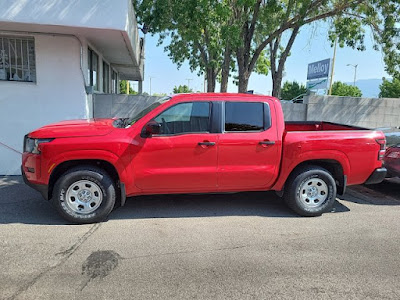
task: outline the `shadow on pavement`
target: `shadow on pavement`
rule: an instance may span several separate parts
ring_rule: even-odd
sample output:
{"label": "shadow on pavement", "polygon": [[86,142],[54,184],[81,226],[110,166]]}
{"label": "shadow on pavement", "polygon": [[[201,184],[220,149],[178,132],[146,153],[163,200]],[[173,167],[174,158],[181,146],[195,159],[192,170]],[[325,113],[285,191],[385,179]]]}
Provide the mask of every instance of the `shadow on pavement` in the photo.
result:
{"label": "shadow on pavement", "polygon": [[[254,216],[278,218],[299,218],[284,203],[274,192],[249,192],[245,193],[200,195],[166,195],[144,196],[129,198],[124,207],[117,209],[109,215],[109,220],[118,219],[172,218],[210,217],[231,216]],[[39,193],[24,184],[20,177],[0,177],[0,224],[18,223],[40,225],[68,225],[57,213],[50,203],[44,200]],[[350,211],[347,207],[336,201],[333,211],[337,213]]]}
{"label": "shadow on pavement", "polygon": [[[371,185],[362,185],[354,186],[350,187],[346,193],[350,195],[349,200],[357,203],[364,204],[382,205],[391,206],[395,206],[400,205],[400,179],[388,179],[379,184]],[[351,199],[355,197],[357,199]]]}
{"label": "shadow on pavement", "polygon": [[7,177],[0,177],[0,224],[17,223],[39,225],[63,225],[68,224],[57,213],[49,202],[43,199],[41,195],[37,192],[23,183],[21,176],[9,176]]}
{"label": "shadow on pavement", "polygon": [[[136,197],[128,199],[125,206],[117,210],[110,215],[110,219],[132,219],[155,218],[180,218],[203,217],[240,216],[254,216],[280,218],[298,218],[299,216],[290,210],[281,199],[273,192],[244,192],[246,193],[222,194],[196,195],[167,195],[145,196]],[[350,210],[348,208],[336,201],[333,212],[345,212]]]}

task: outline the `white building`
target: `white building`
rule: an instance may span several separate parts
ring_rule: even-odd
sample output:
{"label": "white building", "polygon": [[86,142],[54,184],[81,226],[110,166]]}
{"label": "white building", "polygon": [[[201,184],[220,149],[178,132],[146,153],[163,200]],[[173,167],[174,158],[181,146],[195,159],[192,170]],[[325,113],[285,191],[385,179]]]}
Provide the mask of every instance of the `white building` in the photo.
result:
{"label": "white building", "polygon": [[139,81],[139,87],[143,79],[144,47],[143,39],[139,37],[139,31],[131,0],[116,0],[110,1],[94,0],[0,0],[0,175],[20,175],[21,155],[24,135],[29,132],[46,124],[62,120],[92,117],[91,93],[117,93],[119,88],[119,80],[128,80]]}

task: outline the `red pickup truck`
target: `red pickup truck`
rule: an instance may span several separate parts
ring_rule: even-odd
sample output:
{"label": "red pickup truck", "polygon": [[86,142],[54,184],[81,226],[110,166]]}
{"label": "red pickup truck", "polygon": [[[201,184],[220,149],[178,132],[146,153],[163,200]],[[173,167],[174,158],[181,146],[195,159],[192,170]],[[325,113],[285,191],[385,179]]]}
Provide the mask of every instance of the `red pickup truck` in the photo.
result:
{"label": "red pickup truck", "polygon": [[331,209],[337,194],[343,194],[347,185],[382,182],[387,170],[381,166],[385,151],[385,138],[383,132],[324,122],[285,122],[280,101],[272,97],[243,94],[183,94],[158,100],[130,119],[100,119],[67,121],[45,126],[25,136],[22,164],[22,173],[27,184],[40,191],[45,199],[50,199],[60,214],[71,223],[89,223],[104,220],[116,205],[124,205],[127,196],[162,194],[232,192],[273,190],[283,197],[289,207],[302,216],[317,216]]}

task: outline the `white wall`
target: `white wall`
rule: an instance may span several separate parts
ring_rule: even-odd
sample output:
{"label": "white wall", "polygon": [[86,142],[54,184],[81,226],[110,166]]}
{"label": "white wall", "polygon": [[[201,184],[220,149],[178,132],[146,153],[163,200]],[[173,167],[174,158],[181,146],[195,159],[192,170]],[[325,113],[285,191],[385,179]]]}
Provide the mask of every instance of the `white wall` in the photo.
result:
{"label": "white wall", "polygon": [[[37,83],[12,82],[0,81],[0,142],[5,144],[17,150],[22,151],[24,135],[33,130],[47,124],[67,119],[86,118],[88,113],[86,96],[82,74],[80,70],[80,44],[75,38],[35,35],[36,68]],[[20,175],[21,156],[14,152],[0,145],[0,175]]]}
{"label": "white wall", "polygon": [[131,0],[2,0],[0,3],[0,21],[9,22],[61,25],[94,28],[104,28],[125,30],[126,25],[126,21],[128,17],[128,2]]}

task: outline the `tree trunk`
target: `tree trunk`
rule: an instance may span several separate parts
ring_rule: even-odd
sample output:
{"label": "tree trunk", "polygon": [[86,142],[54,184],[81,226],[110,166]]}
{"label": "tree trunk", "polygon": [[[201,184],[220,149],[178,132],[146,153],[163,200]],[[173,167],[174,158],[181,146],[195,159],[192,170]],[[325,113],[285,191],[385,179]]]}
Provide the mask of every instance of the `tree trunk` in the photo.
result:
{"label": "tree trunk", "polygon": [[207,92],[209,93],[213,93],[215,92],[216,80],[216,72],[214,68],[208,68],[207,71]]}
{"label": "tree trunk", "polygon": [[275,74],[275,76],[273,76],[273,87],[272,96],[278,98],[278,99],[280,98],[282,82],[283,79],[282,72],[279,74]]}
{"label": "tree trunk", "polygon": [[241,93],[247,93],[248,91],[249,75],[247,72],[244,72],[244,74],[239,74],[239,81],[238,92]]}
{"label": "tree trunk", "polygon": [[237,56],[236,54],[237,59],[238,71],[238,92],[241,93],[246,93],[248,90],[248,81],[249,83],[250,74],[247,70],[247,61],[245,55],[242,53],[244,52],[242,48],[237,49]]}
{"label": "tree trunk", "polygon": [[224,57],[224,61],[222,66],[221,79],[221,85],[220,92],[222,93],[226,93],[227,91],[229,78],[231,59],[231,50],[229,46],[227,46],[225,50]]}
{"label": "tree trunk", "polygon": [[[272,96],[273,96],[279,99],[280,97],[283,77],[284,67],[287,59],[289,55],[291,49],[299,31],[300,26],[296,26],[293,30],[288,42],[284,50],[279,56],[279,61],[278,58],[277,52],[280,45],[281,37],[278,37],[275,42],[275,46],[270,48],[272,49],[271,53],[271,64],[273,84],[273,91]],[[278,59],[278,65],[275,64]]]}

